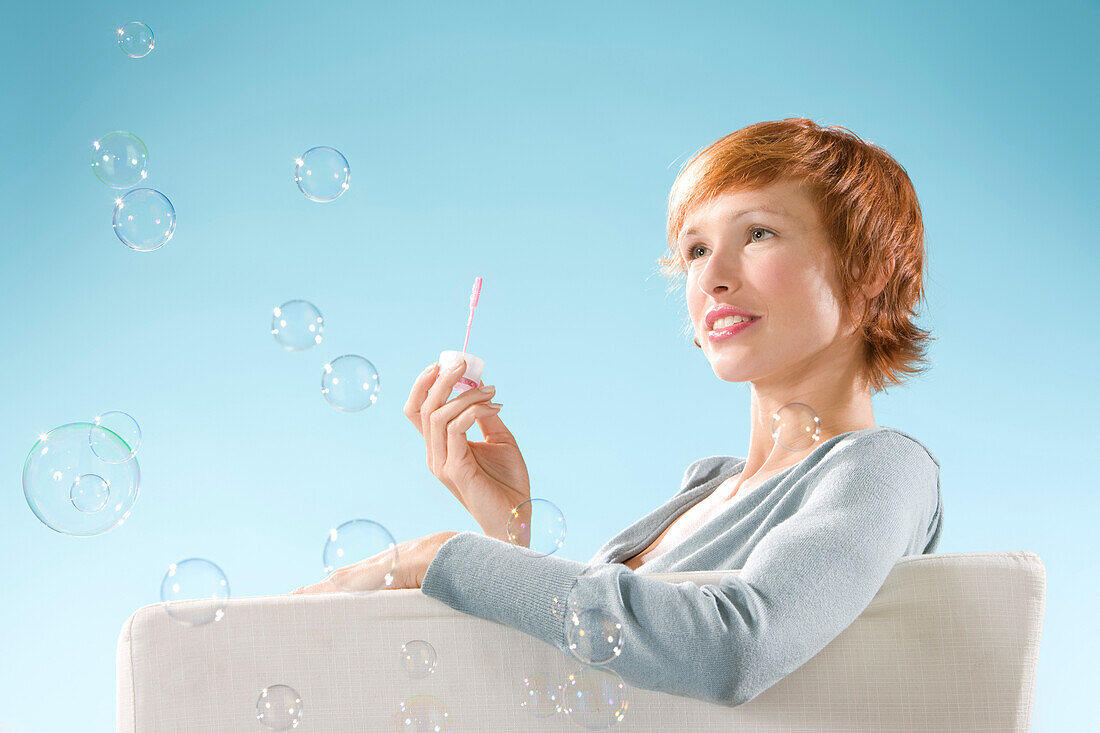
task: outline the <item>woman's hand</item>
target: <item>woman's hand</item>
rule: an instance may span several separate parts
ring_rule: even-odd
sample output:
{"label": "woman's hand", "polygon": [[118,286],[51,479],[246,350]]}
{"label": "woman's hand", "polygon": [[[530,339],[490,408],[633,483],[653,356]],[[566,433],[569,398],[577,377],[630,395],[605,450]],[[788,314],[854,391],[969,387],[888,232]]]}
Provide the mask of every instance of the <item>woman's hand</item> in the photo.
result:
{"label": "woman's hand", "polygon": [[[433,364],[416,379],[403,412],[426,440],[428,468],[453,494],[481,526],[487,536],[507,541],[507,524],[514,507],[530,499],[530,482],[526,466],[514,437],[501,420],[489,400],[493,394],[470,389],[449,402],[445,401],[465,369],[465,360],[460,360],[455,368],[439,373],[439,364]],[[468,442],[465,434],[476,420],[485,440],[480,442]]]}
{"label": "woman's hand", "polygon": [[334,571],[324,580],[315,584],[298,588],[289,594],[302,594],[389,589],[420,588],[428,567],[442,545],[458,532],[445,531],[397,544],[397,565],[393,572],[393,583],[385,585],[384,576],[391,571],[393,560],[390,551],[385,551],[361,561]]}

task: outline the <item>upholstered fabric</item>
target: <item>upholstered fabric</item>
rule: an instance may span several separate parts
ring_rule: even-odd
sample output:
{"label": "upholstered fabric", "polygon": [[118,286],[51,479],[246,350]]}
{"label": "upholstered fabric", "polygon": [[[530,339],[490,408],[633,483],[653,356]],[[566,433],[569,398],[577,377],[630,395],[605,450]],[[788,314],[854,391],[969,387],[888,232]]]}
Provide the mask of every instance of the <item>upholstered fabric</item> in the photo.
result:
{"label": "upholstered fabric", "polygon": [[[266,730],[256,719],[256,703],[263,688],[281,683],[295,688],[302,697],[303,718],[298,730],[337,733],[392,730],[400,702],[414,695],[434,695],[448,708],[451,731],[547,731],[583,729],[562,714],[540,720],[520,705],[523,675],[539,673],[561,680],[582,666],[576,659],[511,627],[460,613],[414,589],[360,595],[333,594],[231,599],[223,619],[205,626],[181,626],[158,604],[138,609],[122,627],[117,656],[119,733],[250,732]],[[864,613],[814,658],[746,704],[729,707],[660,692],[629,688],[626,715],[613,731],[899,731],[1024,731],[1029,730],[1045,600],[1045,570],[1038,556],[1026,550],[906,556],[898,562]],[[437,671],[427,679],[411,679],[401,666],[401,645],[415,638],[429,641],[439,653]],[[725,572],[690,572],[651,576],[673,582],[718,583]]]}

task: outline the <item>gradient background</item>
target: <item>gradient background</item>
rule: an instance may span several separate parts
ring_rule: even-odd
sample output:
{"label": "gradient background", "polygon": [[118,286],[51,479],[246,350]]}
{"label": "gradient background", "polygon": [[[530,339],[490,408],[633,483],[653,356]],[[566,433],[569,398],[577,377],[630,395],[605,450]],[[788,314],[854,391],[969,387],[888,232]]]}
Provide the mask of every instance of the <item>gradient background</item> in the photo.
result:
{"label": "gradient background", "polygon": [[[893,153],[913,178],[925,215],[930,273],[921,324],[934,330],[932,371],[875,399],[876,420],[918,436],[940,460],[946,522],[939,553],[1030,549],[1047,566],[1048,594],[1033,730],[1094,729],[1097,589],[1091,541],[1100,504],[1085,459],[1098,444],[1097,335],[1097,3],[1031,3],[733,2],[627,3],[342,3],[40,3],[6,7],[0,129],[9,161],[1,178],[0,309],[3,314],[0,530],[0,731],[113,731],[115,644],[132,611],[157,600],[167,564],[190,556],[210,558],[226,570],[235,596],[278,594],[319,579],[327,529],[355,516],[379,520],[401,541],[443,529],[479,529],[426,466],[423,440],[401,412],[414,377],[444,348],[461,348],[474,276],[485,278],[469,349],[481,357],[531,472],[533,495],[553,500],[568,518],[565,557],[586,561],[606,539],[675,493],[686,465],[708,454],[744,455],[748,444],[748,386],[721,382],[680,329],[686,317],[682,288],[669,293],[659,272],[668,189],[686,158],[718,137],[753,122],[799,115],[846,127]],[[21,490],[22,463],[39,433],[113,409],[127,410],[141,422],[143,490],[128,523],[99,537],[55,534],[31,513]],[[90,142],[116,128],[139,134],[150,150],[148,185],[166,193],[178,211],[176,236],[158,252],[131,252],[111,232],[114,193],[90,171]],[[321,365],[344,352],[366,355],[381,373],[380,400],[361,414],[338,413],[319,394]],[[293,184],[293,159],[316,144],[336,147],[350,159],[351,189],[332,204],[308,201]],[[325,316],[325,342],[304,353],[286,353],[269,334],[272,307],[295,297],[313,301]],[[143,60],[128,59],[116,45],[115,29],[133,19],[152,26],[157,48]]]}

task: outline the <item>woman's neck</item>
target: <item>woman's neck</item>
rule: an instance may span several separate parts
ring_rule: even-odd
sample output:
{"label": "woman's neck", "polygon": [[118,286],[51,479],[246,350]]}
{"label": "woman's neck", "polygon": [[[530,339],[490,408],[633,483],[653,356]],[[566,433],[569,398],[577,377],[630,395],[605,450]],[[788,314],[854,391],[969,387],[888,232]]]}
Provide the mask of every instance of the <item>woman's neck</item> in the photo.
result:
{"label": "woman's neck", "polygon": [[[869,388],[855,375],[830,375],[834,378],[815,384],[803,384],[794,388],[770,389],[750,382],[750,443],[745,466],[728,492],[731,497],[745,483],[756,485],[770,477],[800,462],[821,442],[845,433],[876,427]],[[793,403],[801,403],[810,407],[821,423],[809,427],[820,431],[815,441],[804,440],[797,445],[784,447],[783,435],[778,442],[772,435],[773,417],[780,409]]]}

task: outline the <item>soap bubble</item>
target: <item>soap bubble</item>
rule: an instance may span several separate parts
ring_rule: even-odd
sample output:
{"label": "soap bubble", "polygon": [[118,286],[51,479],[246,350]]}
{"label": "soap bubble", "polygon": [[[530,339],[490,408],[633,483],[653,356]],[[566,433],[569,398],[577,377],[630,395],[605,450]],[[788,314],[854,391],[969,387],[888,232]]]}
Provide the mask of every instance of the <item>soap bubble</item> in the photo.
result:
{"label": "soap bubble", "polygon": [[295,351],[304,350],[322,342],[323,326],[323,318],[319,310],[310,302],[303,300],[290,300],[273,309],[272,327],[271,332],[277,342],[288,350]]}
{"label": "soap bubble", "polygon": [[569,650],[582,662],[597,665],[609,662],[621,653],[623,640],[621,622],[613,616],[600,609],[571,610],[566,627],[566,633]]}
{"label": "soap bubble", "polygon": [[803,403],[790,403],[778,409],[773,415],[771,427],[771,434],[774,440],[783,448],[790,451],[800,451],[808,449],[820,439],[821,429],[820,425],[821,421],[816,412],[809,406]]}
{"label": "soap bubble", "polygon": [[208,560],[200,558],[191,558],[170,565],[161,585],[161,598],[169,615],[179,622],[189,626],[199,626],[220,620],[224,615],[230,593],[227,577],[218,565]]}
{"label": "soap bubble", "polygon": [[168,198],[156,190],[147,188],[133,189],[116,201],[113,223],[114,230],[119,239],[127,246],[138,251],[153,251],[167,243],[173,235],[176,221],[175,210]]}
{"label": "soap bubble", "polygon": [[379,376],[373,364],[363,357],[356,355],[343,355],[324,365],[322,377],[322,394],[330,405],[341,411],[350,412],[360,411],[374,404],[377,400],[380,387]]}
{"label": "soap bubble", "polygon": [[440,700],[430,695],[416,695],[400,703],[399,709],[394,717],[395,731],[413,731],[417,733],[446,733],[450,730],[449,725],[449,712]]}
{"label": "soap bubble", "polygon": [[320,145],[309,150],[296,160],[295,181],[304,195],[314,201],[325,202],[334,200],[340,196],[350,187],[350,169],[347,159],[336,149]]}
{"label": "soap bubble", "polygon": [[133,458],[141,445],[141,430],[136,420],[127,413],[119,411],[109,411],[100,414],[93,420],[94,426],[88,433],[88,442],[94,454],[103,461],[110,464],[125,463]]}
{"label": "soap bubble", "polygon": [[537,718],[548,718],[562,712],[562,685],[550,681],[543,675],[537,673],[523,677],[522,683],[520,705]]}
{"label": "soap bubble", "polygon": [[[89,441],[90,431],[101,431],[94,437],[104,451],[117,455],[129,450],[121,438],[107,430],[84,421],[61,426],[39,437],[27,456],[22,475],[23,488],[28,505],[41,521],[55,531],[69,535],[88,536],[102,533],[122,524],[128,517],[139,492],[140,471],[136,458],[120,464],[107,464],[92,451]],[[107,495],[107,502],[99,506],[104,490]],[[97,485],[92,477],[98,478],[102,483]]]}
{"label": "soap bubble", "polygon": [[102,182],[114,189],[128,189],[136,185],[147,177],[148,151],[142,140],[132,133],[124,131],[113,131],[93,142],[92,167],[95,174]]}
{"label": "soap bubble", "polygon": [[118,43],[123,52],[132,58],[142,58],[152,51],[154,47],[154,40],[153,33],[147,24],[133,20],[117,30],[117,37]]}
{"label": "soap bubble", "polygon": [[543,556],[552,554],[562,547],[565,539],[566,527],[564,516],[558,507],[548,500],[539,498],[534,498],[521,503],[513,509],[507,521],[506,534],[510,543],[532,556]]}
{"label": "soap bubble", "polygon": [[[393,582],[398,560],[396,543],[391,533],[382,525],[367,519],[353,519],[330,531],[323,552],[324,571],[338,588],[347,591],[372,591],[389,587]],[[377,562],[371,564],[353,578],[345,578],[335,571],[368,558],[377,558]]]}
{"label": "soap bubble", "polygon": [[297,728],[302,720],[303,713],[301,697],[298,692],[289,686],[278,684],[263,689],[257,701],[257,719],[266,727],[273,730],[284,730]]}
{"label": "soap bubble", "polygon": [[628,704],[626,697],[626,687],[621,678],[613,671],[604,667],[585,667],[568,676],[563,686],[563,711],[576,723],[589,730],[603,730],[609,728],[624,719]]}
{"label": "soap bubble", "polygon": [[403,645],[401,658],[403,667],[412,679],[417,679],[426,677],[435,672],[437,664],[437,654],[435,649],[429,642],[422,640],[412,640]]}

